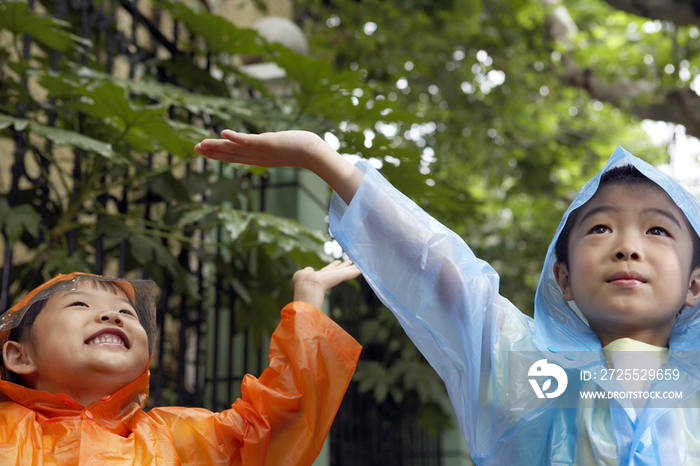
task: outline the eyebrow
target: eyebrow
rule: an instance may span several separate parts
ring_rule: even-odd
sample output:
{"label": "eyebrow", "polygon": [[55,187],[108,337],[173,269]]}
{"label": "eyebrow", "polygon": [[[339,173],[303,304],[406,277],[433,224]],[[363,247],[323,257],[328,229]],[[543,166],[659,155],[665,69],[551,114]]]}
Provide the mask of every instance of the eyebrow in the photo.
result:
{"label": "eyebrow", "polygon": [[[672,212],[664,209],[654,208],[647,208],[642,211],[643,214],[651,214],[660,215],[668,219],[678,226],[682,231],[682,227],[681,223]],[[579,221],[579,224],[582,224],[588,218],[599,213],[605,213],[610,212],[615,213],[620,211],[621,209],[612,206],[606,205],[593,208],[584,214]]]}
{"label": "eyebrow", "polygon": [[594,207],[583,215],[578,222],[579,225],[583,224],[588,218],[593,216],[599,213],[615,212],[619,212],[619,209],[612,206],[604,205],[602,206]]}
{"label": "eyebrow", "polygon": [[683,228],[680,222],[674,214],[664,209],[654,208],[648,208],[643,211],[645,213],[651,213],[663,216],[667,218],[677,225],[681,229]]}

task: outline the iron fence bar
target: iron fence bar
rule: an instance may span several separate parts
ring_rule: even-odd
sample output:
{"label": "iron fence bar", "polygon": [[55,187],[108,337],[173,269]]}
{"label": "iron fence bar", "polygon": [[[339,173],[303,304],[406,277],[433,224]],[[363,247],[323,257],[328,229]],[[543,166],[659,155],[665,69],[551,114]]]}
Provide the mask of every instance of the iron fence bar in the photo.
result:
{"label": "iron fence bar", "polygon": [[[88,2],[85,0],[81,0],[79,4],[81,20],[82,32],[82,37],[86,39],[90,38],[90,20],[88,10]],[[84,66],[87,64],[87,58],[86,54],[81,52],[80,55],[80,64]],[[91,0],[89,4],[94,7]],[[94,45],[97,47],[97,44]]]}
{"label": "iron fence bar", "polygon": [[182,293],[181,297],[179,318],[180,322],[179,335],[178,358],[177,377],[176,393],[177,395],[177,404],[181,406],[186,405],[186,388],[184,383],[185,373],[186,335],[188,319],[187,307],[188,303],[185,293]]}
{"label": "iron fence bar", "polygon": [[[180,322],[179,333],[178,359],[177,378],[177,405],[185,405],[186,390],[184,385],[185,369],[186,346],[187,330],[189,322],[188,305],[186,290],[181,290],[180,295],[180,313],[179,318]],[[183,247],[178,257],[178,261],[183,268],[187,270],[189,267],[189,248]],[[185,237],[191,237],[191,233],[187,233]]]}
{"label": "iron fence bar", "polygon": [[[77,198],[79,193],[78,180],[80,180],[82,176],[81,161],[83,153],[82,149],[77,148],[73,151],[74,157],[73,178],[74,182],[72,195],[73,199]],[[68,255],[71,256],[75,252],[77,245],[77,229],[70,229],[67,235],[67,241]]]}
{"label": "iron fence bar", "polygon": [[229,396],[229,401],[232,396],[234,377],[233,373],[234,367],[234,355],[235,351],[234,344],[234,336],[236,335],[235,314],[235,294],[232,285],[228,285],[229,305],[229,343],[228,345],[229,349],[227,375],[228,383],[227,392]]}
{"label": "iron fence bar", "polygon": [[165,314],[172,290],[172,281],[167,273],[161,291],[161,298],[157,310],[156,321],[158,332],[158,362],[152,384],[153,401],[155,406],[160,406],[164,403],[162,398],[164,383],[164,367],[165,333]]}
{"label": "iron fence bar", "polygon": [[[216,410],[218,403],[218,398],[217,394],[218,388],[218,368],[219,358],[218,354],[219,342],[220,311],[221,307],[221,293],[222,285],[221,274],[217,273],[215,283],[215,296],[214,319],[214,326],[211,333],[213,333],[214,340],[213,345],[213,356],[212,388],[211,403],[212,409]],[[220,243],[221,239],[221,227],[217,227],[217,242]]]}
{"label": "iron fence bar", "polygon": [[[110,27],[105,28],[106,42],[107,53],[106,66],[106,73],[110,75],[113,74],[115,48],[116,44],[116,39]],[[116,11],[115,0],[109,0],[110,9],[108,23],[111,24],[116,24]],[[95,45],[97,48],[97,43]]]}
{"label": "iron fence bar", "polygon": [[196,332],[197,330],[196,343],[195,370],[195,390],[193,400],[194,406],[201,406],[203,399],[202,393],[205,379],[205,371],[202,370],[202,357],[203,351],[202,347],[204,342],[203,336],[205,323],[204,316],[204,303],[205,295],[203,269],[203,263],[198,257],[196,270],[199,298],[197,305],[197,311]]}
{"label": "iron fence bar", "polygon": [[128,12],[132,15],[134,27],[138,23],[139,23],[145,26],[153,38],[170,52],[173,57],[178,56],[180,52],[175,44],[166,38],[158,28],[149,20],[142,15],[137,6],[132,4],[129,0],[117,0],[120,5]]}
{"label": "iron fence bar", "polygon": [[[127,242],[125,238],[119,243],[118,264],[118,277],[124,278],[126,271],[127,249]],[[127,213],[128,207],[127,185],[125,184],[122,189],[122,197],[118,204],[118,212],[123,215]],[[128,171],[126,175],[128,177]]]}
{"label": "iron fence bar", "polygon": [[[94,263],[95,270],[98,275],[103,275],[104,271],[104,264],[105,260],[104,253],[104,235],[100,234],[95,241],[95,265]],[[102,194],[97,197],[98,203],[102,206],[102,210],[106,212],[106,207],[108,199],[108,194]],[[103,169],[103,173],[100,179],[103,186],[106,184],[106,176]],[[98,214],[97,218],[98,224],[102,216],[102,215]]]}

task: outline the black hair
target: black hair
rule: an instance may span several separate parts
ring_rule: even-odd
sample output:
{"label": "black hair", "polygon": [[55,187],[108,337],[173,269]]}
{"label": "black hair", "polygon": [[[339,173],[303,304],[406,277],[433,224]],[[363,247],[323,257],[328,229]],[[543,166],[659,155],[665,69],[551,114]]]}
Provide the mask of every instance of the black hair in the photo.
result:
{"label": "black hair", "polygon": [[[610,184],[619,184],[638,185],[649,184],[658,187],[658,185],[645,176],[635,167],[631,165],[622,166],[614,168],[604,173],[601,177],[598,190],[604,186]],[[571,231],[580,212],[581,206],[571,213],[555,244],[555,253],[557,261],[569,267],[568,258],[568,242]],[[695,230],[690,223],[685,215],[683,216],[690,233],[693,249],[690,271],[700,267],[700,238]]]}

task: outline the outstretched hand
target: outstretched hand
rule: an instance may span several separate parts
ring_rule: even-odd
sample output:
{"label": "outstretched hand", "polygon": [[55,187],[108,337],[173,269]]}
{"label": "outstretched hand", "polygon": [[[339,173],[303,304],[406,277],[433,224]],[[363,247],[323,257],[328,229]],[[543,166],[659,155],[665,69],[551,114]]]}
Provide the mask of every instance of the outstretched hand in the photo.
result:
{"label": "outstretched hand", "polygon": [[296,166],[304,168],[309,168],[313,165],[312,160],[314,156],[324,149],[325,143],[318,135],[307,131],[286,131],[256,134],[249,134],[239,133],[228,129],[221,132],[222,139],[206,139],[194,146],[196,152],[208,158],[228,162],[265,167]]}
{"label": "outstretched hand", "polygon": [[320,309],[322,308],[326,291],[336,285],[344,281],[357,277],[360,273],[359,269],[350,261],[335,261],[316,272],[312,267],[307,267],[296,272],[293,277],[294,287],[294,301],[302,301],[311,304]]}
{"label": "outstretched hand", "polygon": [[340,195],[348,205],[363,180],[364,174],[346,160],[320,137],[312,132],[295,130],[257,134],[243,134],[228,129],[221,132],[222,139],[206,139],[194,146],[196,152],[208,158],[227,162],[266,167],[276,167],[291,166],[307,169],[315,173]]}

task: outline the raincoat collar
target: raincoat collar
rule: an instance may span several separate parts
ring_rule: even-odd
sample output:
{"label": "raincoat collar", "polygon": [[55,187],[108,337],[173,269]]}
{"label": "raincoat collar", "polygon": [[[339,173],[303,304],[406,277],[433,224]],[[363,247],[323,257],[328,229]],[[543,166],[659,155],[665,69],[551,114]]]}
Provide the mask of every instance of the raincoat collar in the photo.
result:
{"label": "raincoat collar", "polygon": [[[535,319],[534,342],[541,351],[557,352],[590,351],[602,352],[600,340],[593,330],[581,320],[562,297],[561,291],[554,277],[553,266],[556,261],[554,250],[555,244],[571,213],[589,201],[597,190],[602,175],[610,169],[631,164],[644,175],[663,189],[683,212],[694,229],[700,236],[700,204],[694,196],[667,175],[646,162],[634,156],[619,146],[612,155],[601,172],[586,183],[576,196],[564,215],[549,247],[535,298]],[[669,351],[700,351],[700,322],[698,318],[700,311],[700,304],[693,308],[688,308],[676,319],[669,341]]]}
{"label": "raincoat collar", "polygon": [[25,407],[37,413],[39,421],[59,417],[86,417],[100,423],[104,427],[117,434],[124,436],[128,435],[130,422],[135,413],[143,409],[148,398],[150,373],[148,368],[140,377],[117,391],[88,407],[82,405],[64,394],[53,394],[45,391],[32,389],[4,380],[0,380],[0,402],[12,401]]}

